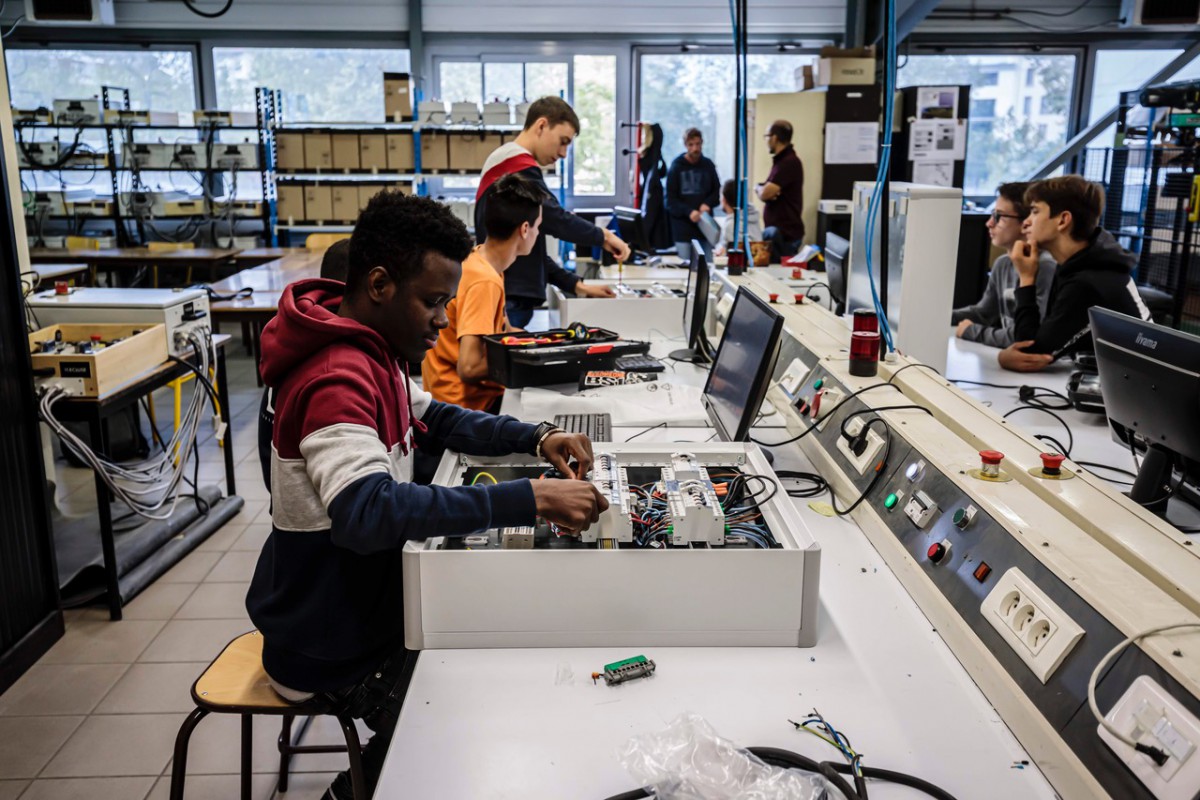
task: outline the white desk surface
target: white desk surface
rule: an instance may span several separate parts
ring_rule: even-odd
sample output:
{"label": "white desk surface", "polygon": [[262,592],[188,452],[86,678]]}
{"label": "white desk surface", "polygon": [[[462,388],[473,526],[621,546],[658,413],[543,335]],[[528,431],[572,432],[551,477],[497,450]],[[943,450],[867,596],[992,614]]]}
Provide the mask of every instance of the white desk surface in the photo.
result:
{"label": "white desk surface", "polygon": [[[604,798],[636,786],[617,760],[617,750],[633,735],[660,731],[681,712],[698,712],[723,736],[743,746],[775,746],[829,761],[841,756],[817,738],[795,731],[788,722],[815,708],[849,736],[867,764],[907,772],[936,783],[959,798],[1051,798],[1056,795],[1037,768],[1019,763],[1030,758],[854,523],[820,516],[799,498],[795,503],[822,548],[819,643],[813,648],[686,648],[430,650],[420,656],[375,797],[502,798]],[[604,664],[641,653],[657,661],[655,676],[616,687],[593,685],[589,674]],[[984,380],[995,378],[969,349],[952,346],[952,376]],[[638,438],[647,441],[703,441],[709,430],[670,428],[647,431]],[[776,451],[776,469],[803,469],[809,465],[794,447]],[[871,794],[883,798],[924,796],[902,787],[872,782]],[[1049,387],[1066,381],[1052,374],[992,382],[1015,384],[1043,379]],[[617,429],[615,440],[638,430]]]}

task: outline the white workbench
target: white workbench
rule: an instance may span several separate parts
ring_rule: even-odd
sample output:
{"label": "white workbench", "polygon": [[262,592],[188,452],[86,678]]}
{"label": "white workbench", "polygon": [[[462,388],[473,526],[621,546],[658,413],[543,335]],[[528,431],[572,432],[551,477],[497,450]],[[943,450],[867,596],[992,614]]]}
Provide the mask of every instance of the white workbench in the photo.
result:
{"label": "white workbench", "polygon": [[[818,515],[799,499],[794,502],[822,548],[819,636],[815,648],[667,648],[651,646],[616,649],[436,650],[421,653],[375,797],[500,798],[606,798],[637,785],[617,760],[617,751],[633,735],[660,731],[681,712],[695,712],[709,721],[721,735],[741,745],[778,746],[818,759],[837,760],[840,754],[816,738],[796,731],[788,722],[815,708],[848,735],[868,764],[921,776],[960,798],[1051,798],[1056,795],[1005,725],[855,524]],[[655,676],[615,687],[593,684],[589,674],[603,665],[641,653],[657,661]],[[1066,381],[1045,375],[1027,381],[997,380],[967,349],[952,348],[952,376],[1007,384],[1045,380],[1047,386]],[[702,441],[711,435],[707,429],[616,429],[614,440],[637,432],[644,441]],[[803,469],[809,466],[796,447],[776,451],[776,469]],[[871,797],[887,798],[924,796],[902,787],[872,782]],[[779,432],[763,429],[760,435],[775,439]],[[689,379],[691,368],[675,365]]]}

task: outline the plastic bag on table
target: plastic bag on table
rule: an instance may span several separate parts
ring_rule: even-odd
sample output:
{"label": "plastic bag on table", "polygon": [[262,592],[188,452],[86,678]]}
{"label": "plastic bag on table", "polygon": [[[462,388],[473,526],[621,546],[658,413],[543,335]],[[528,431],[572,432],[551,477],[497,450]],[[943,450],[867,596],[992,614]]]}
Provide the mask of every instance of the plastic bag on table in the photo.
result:
{"label": "plastic bag on table", "polygon": [[827,784],[821,776],[794,769],[777,768],[766,764],[752,754],[740,749],[731,741],[721,738],[703,717],[686,712],[677,717],[664,731],[632,737],[619,752],[619,761],[641,785],[652,789],[657,800],[813,800],[827,796]]}

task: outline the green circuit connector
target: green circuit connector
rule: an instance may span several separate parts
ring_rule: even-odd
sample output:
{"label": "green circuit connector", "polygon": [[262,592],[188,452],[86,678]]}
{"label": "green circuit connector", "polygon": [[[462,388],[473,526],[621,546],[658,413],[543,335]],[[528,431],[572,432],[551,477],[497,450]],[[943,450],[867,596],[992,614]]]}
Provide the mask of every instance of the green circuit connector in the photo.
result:
{"label": "green circuit connector", "polygon": [[612,686],[629,680],[652,675],[656,668],[655,662],[648,659],[642,654],[634,657],[605,665],[602,672],[591,673],[594,682],[603,676],[607,685]]}

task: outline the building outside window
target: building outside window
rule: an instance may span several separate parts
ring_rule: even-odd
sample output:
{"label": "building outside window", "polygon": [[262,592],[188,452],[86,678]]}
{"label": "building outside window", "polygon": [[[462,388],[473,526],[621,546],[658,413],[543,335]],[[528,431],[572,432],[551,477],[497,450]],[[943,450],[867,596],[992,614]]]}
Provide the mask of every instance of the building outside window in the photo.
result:
{"label": "building outside window", "polygon": [[[1065,143],[1072,99],[1076,58],[1072,55],[989,55],[957,55],[911,56],[898,73],[899,86],[968,85],[972,86],[964,193],[969,196],[990,196],[999,183],[1025,178]],[[1038,98],[1037,113],[1028,113],[1024,100]]]}

